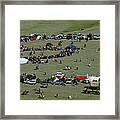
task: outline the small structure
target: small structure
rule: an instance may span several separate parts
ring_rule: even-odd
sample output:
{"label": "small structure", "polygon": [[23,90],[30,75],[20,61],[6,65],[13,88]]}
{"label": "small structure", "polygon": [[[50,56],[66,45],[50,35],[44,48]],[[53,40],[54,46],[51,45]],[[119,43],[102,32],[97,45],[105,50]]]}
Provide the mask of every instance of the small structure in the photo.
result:
{"label": "small structure", "polygon": [[82,93],[89,94],[100,95],[100,77],[93,76],[89,76],[91,77],[88,77],[89,82],[89,86],[85,86],[82,92]]}
{"label": "small structure", "polygon": [[77,48],[75,45],[71,44],[69,45],[64,49],[72,49],[70,50],[75,51]]}
{"label": "small structure", "polygon": [[20,58],[20,64],[24,64],[28,63],[28,59],[24,58]]}
{"label": "small structure", "polygon": [[92,76],[91,76],[87,79],[89,79],[90,85],[91,86],[95,86],[93,87],[97,86],[100,86],[100,77]]}
{"label": "small structure", "polygon": [[84,80],[88,78],[88,74],[86,73],[81,73],[79,74],[75,74],[75,77],[73,78],[80,80]]}

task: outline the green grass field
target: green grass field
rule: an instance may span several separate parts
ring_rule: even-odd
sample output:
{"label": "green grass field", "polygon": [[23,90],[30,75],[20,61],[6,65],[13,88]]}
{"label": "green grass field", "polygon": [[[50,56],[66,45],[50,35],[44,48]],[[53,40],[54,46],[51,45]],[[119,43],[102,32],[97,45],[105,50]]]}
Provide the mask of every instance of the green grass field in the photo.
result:
{"label": "green grass field", "polygon": [[[42,81],[53,75],[57,71],[61,71],[66,74],[67,77],[69,77],[75,73],[87,72],[90,75],[99,75],[100,73],[100,52],[96,52],[96,49],[100,47],[100,42],[99,40],[97,41],[91,41],[87,42],[87,44],[85,41],[79,42],[74,41],[74,45],[75,45],[80,48],[83,47],[84,42],[88,45],[87,46],[85,50],[80,50],[80,52],[79,53],[75,53],[71,56],[69,56],[62,58],[57,58],[58,60],[62,60],[62,64],[57,63],[52,60],[51,60],[46,64],[40,64],[39,66],[39,70],[34,70],[34,69],[36,65],[35,65],[31,63],[20,65],[20,72],[23,73],[31,73],[31,74],[35,73],[38,79],[39,77],[41,81]],[[82,27],[84,30],[79,32],[87,33],[89,32],[93,33],[97,33],[100,32],[100,25],[99,21],[95,21],[91,20],[93,21],[21,21],[21,35],[24,34],[34,33],[36,32],[41,33],[45,33],[44,32],[48,34],[57,33],[63,32],[64,33],[79,31]],[[74,86],[70,85],[64,86],[56,86],[49,84],[48,88],[47,89],[43,88],[44,93],[45,97],[44,99],[47,100],[67,100],[67,96],[71,95],[73,100],[98,100],[100,99],[100,95],[96,95],[90,94],[92,95],[86,94],[82,94],[81,92],[85,85],[86,84],[79,83],[79,85]],[[40,84],[38,83],[35,85],[30,85],[22,83],[20,83],[20,92],[22,92],[27,89],[28,91],[29,89],[29,94],[27,95],[20,95],[20,99],[23,100],[39,100],[38,95],[39,94],[35,94],[34,88],[40,88]],[[24,43],[27,46],[32,47],[36,47],[43,46],[47,43],[51,42],[55,45],[57,45],[59,41],[57,40],[50,40],[42,41],[43,40],[39,41]],[[53,54],[58,52],[60,51],[52,51],[46,50],[48,51],[44,51],[44,55],[48,55]],[[72,42],[70,41],[64,40],[62,44],[63,48]],[[71,66],[72,68],[73,69],[67,71],[63,70],[66,66]],[[29,52],[20,52],[23,53],[23,56],[29,56]],[[37,56],[41,54],[41,51],[36,51],[35,55]],[[55,93],[56,95],[58,92],[60,96],[57,98],[54,97]],[[91,62],[92,67],[88,67],[88,63]],[[78,70],[75,70],[76,66],[80,66]],[[74,62],[77,58],[78,62]],[[79,60],[79,59],[83,60],[80,63]],[[48,74],[44,75],[44,73],[45,72]],[[91,61],[93,59],[94,57],[94,61]]]}
{"label": "green grass field", "polygon": [[[41,33],[39,34],[46,33],[48,35],[53,34],[54,32],[54,34],[63,32],[64,33],[75,32],[85,32],[83,33],[90,32],[95,33],[100,32],[100,21],[98,20],[45,20],[41,21],[37,20],[21,20],[20,23],[20,29],[21,35],[23,35],[31,33]],[[85,29],[82,31],[81,30],[81,29]]]}

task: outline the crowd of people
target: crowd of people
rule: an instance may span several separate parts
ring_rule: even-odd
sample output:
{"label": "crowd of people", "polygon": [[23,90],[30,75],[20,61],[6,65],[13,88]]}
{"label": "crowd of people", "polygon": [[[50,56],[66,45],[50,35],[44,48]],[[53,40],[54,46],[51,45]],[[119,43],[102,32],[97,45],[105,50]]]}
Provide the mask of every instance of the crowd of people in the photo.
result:
{"label": "crowd of people", "polygon": [[[75,54],[76,50],[78,53],[79,49],[80,48],[75,47],[73,48],[75,49],[71,48],[66,47],[66,48],[60,51],[58,51],[60,52],[52,55],[44,55],[44,54],[42,51],[41,55],[37,56],[35,54],[35,50],[29,52],[29,56],[24,57],[26,56],[23,57],[27,59],[31,62],[34,63],[48,63],[49,59],[52,59],[56,61],[57,63],[57,59],[54,58],[58,58],[68,56],[72,56],[74,52]],[[73,44],[72,42],[71,44]],[[60,62],[61,64],[61,61]]]}
{"label": "crowd of people", "polygon": [[41,51],[50,50],[54,51],[55,50],[56,51],[61,50],[61,47],[57,46],[53,45],[55,46],[46,46],[46,45],[42,47],[41,46],[37,47],[29,47],[25,45],[21,44],[23,45],[20,45],[20,50],[23,51],[34,51],[32,50],[37,51]]}

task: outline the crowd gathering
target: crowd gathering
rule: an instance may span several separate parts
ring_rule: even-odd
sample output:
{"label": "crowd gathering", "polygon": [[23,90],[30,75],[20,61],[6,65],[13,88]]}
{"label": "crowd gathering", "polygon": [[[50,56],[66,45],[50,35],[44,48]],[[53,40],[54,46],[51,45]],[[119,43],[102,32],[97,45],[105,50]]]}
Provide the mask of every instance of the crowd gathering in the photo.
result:
{"label": "crowd gathering", "polygon": [[[58,45],[54,45],[51,43],[47,43],[45,46],[41,47],[42,46],[36,47],[29,47],[23,44],[22,43],[20,47],[21,53],[21,57],[25,58],[29,61],[27,63],[31,62],[29,63],[35,64],[35,66],[34,70],[38,70],[39,68],[39,64],[45,64],[49,63],[49,60],[51,60],[60,64],[62,64],[63,61],[61,59],[57,59],[57,58],[68,57],[66,56],[71,56],[75,53],[79,53],[80,50],[85,50],[88,44],[84,43],[82,48],[79,48],[74,45],[72,41],[68,46],[67,46],[64,48],[61,46],[61,40],[78,40],[76,41],[86,40],[86,42],[89,40],[96,40],[100,39],[100,35],[98,34],[90,34],[92,33],[87,34],[73,33],[65,34],[61,33],[57,34],[47,35],[45,33],[41,34],[37,33],[33,33],[35,34],[32,34],[20,36],[20,42],[26,42],[36,40],[60,40],[60,43],[59,41]],[[31,83],[36,83],[36,79],[38,83],[39,81],[40,83],[40,79],[36,77],[36,74],[32,74],[22,73],[20,76],[20,82],[24,83],[28,81],[28,82],[31,81]],[[65,85],[67,82],[73,85],[77,85],[78,84],[78,80],[73,78],[74,79],[68,80],[64,77],[60,80],[62,80],[62,82],[58,84]],[[40,88],[35,90],[35,94],[36,93],[40,95],[37,97],[44,99],[44,95],[43,90],[42,92]],[[46,51],[44,50],[59,51],[55,53],[50,55],[45,55],[43,51]],[[49,78],[44,82],[47,82],[47,84],[46,84],[40,87],[48,86],[48,83],[53,82],[56,78],[51,78],[53,77]],[[92,58],[94,59],[89,60],[88,67],[91,67],[91,62],[92,62],[96,59]],[[26,95],[30,92],[26,90],[22,92],[22,95]],[[64,70],[70,70],[71,68],[70,66],[66,66]],[[77,59],[74,60],[74,62],[80,62],[82,61],[81,57],[79,60]],[[24,51],[27,51],[29,55],[25,56],[23,55]],[[36,51],[41,51],[39,55],[36,55]],[[98,48],[95,52],[100,51],[100,48]],[[80,69],[79,68],[77,65],[76,70]],[[71,96],[68,96],[68,99],[71,99]],[[55,97],[57,97],[60,95],[56,94]],[[44,75],[46,75],[46,72],[44,72]],[[54,83],[57,83],[57,79],[56,82]],[[71,80],[72,82],[72,83],[70,82]],[[33,80],[35,81],[32,81]]]}

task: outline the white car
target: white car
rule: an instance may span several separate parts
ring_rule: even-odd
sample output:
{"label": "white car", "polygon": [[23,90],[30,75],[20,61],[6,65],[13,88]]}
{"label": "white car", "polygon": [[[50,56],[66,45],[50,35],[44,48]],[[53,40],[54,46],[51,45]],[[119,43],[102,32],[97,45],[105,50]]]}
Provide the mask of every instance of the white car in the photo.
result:
{"label": "white car", "polygon": [[36,79],[31,79],[33,80],[28,80],[24,81],[24,83],[31,84],[36,84]]}
{"label": "white car", "polygon": [[59,71],[60,72],[57,72],[55,73],[61,75],[63,73]]}
{"label": "white car", "polygon": [[56,72],[55,76],[62,77],[60,76],[64,76],[65,75],[61,72]]}

